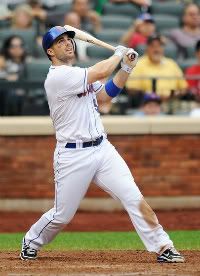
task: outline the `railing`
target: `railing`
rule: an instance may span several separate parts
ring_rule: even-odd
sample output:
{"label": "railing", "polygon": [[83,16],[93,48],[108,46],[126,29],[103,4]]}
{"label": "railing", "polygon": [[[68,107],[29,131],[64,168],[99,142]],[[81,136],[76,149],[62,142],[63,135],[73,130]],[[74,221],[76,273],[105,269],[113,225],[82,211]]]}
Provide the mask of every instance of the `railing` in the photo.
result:
{"label": "railing", "polygon": [[[44,80],[37,80],[33,81],[27,80],[9,81],[5,80],[0,80],[0,89],[14,89],[19,88],[30,89],[34,89],[43,88],[44,86]],[[162,80],[171,80],[175,79],[179,80],[183,79],[188,80],[200,80],[200,75],[193,75],[188,76],[186,75],[182,77],[166,76],[165,78],[164,76],[154,77],[145,76],[139,77],[131,77],[131,79],[144,80],[150,80],[153,82],[151,83],[156,83],[159,79]]]}
{"label": "railing", "polygon": [[0,80],[0,90],[7,89],[19,89],[17,88],[26,89],[43,89],[44,87],[44,81],[36,81],[24,80],[14,81]]}
{"label": "railing", "polygon": [[[32,81],[23,79],[23,80],[14,81],[0,80],[0,115],[6,115],[6,113],[1,111],[3,110],[6,103],[5,99],[7,91],[11,90],[14,91],[18,89],[23,89],[24,91],[24,101],[28,98],[34,97],[34,91],[32,90],[38,90],[41,92],[36,94],[41,98],[43,97],[45,100],[45,93],[43,93],[44,89],[44,80],[36,80]],[[181,79],[196,80],[200,80],[200,75],[193,75],[189,76],[177,77],[172,76],[166,77],[158,77],[160,78],[152,77],[145,77],[147,76],[142,77],[138,77],[136,78],[132,77],[132,79],[151,80],[152,84],[152,91],[155,92],[157,91],[157,81],[160,80],[166,80]],[[119,104],[120,106],[120,98],[117,100]],[[123,112],[120,114],[124,114]]]}

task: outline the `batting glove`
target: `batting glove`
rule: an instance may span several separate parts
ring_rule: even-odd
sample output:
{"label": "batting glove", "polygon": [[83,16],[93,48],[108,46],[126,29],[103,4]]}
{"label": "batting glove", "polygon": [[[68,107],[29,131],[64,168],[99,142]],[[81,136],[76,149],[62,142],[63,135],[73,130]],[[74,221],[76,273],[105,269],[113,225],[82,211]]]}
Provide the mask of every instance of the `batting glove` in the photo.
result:
{"label": "batting glove", "polygon": [[138,56],[139,56],[137,52],[134,50],[130,48],[129,49],[124,56],[122,61],[121,64],[121,69],[126,72],[130,74],[132,70],[136,65],[138,60]]}
{"label": "batting glove", "polygon": [[120,46],[115,47],[115,51],[114,54],[115,56],[119,56],[121,59],[124,55],[128,50],[129,49],[123,46],[119,45]]}

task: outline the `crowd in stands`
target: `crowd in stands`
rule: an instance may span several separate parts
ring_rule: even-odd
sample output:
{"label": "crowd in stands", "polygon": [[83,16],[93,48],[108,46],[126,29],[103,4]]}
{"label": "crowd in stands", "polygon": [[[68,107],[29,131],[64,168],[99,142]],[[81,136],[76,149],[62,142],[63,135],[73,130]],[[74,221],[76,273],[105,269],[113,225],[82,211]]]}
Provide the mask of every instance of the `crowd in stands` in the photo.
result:
{"label": "crowd in stands", "polygon": [[[102,114],[120,114],[136,116],[150,116],[181,115],[200,116],[200,0],[92,0],[7,0],[1,1],[0,9],[0,115],[48,115],[48,108],[42,84],[48,71],[49,61],[42,48],[42,36],[47,29],[56,25],[70,25],[93,34],[98,38],[115,46],[119,44],[134,48],[140,55],[138,63],[131,74],[122,93],[111,102],[107,99],[99,98],[99,109]],[[108,50],[77,40],[77,50],[74,65],[88,67],[103,59],[108,57],[113,53]],[[14,89],[1,84],[6,82],[20,82],[21,86]],[[26,81],[38,82],[41,86],[36,88],[22,86]]]}

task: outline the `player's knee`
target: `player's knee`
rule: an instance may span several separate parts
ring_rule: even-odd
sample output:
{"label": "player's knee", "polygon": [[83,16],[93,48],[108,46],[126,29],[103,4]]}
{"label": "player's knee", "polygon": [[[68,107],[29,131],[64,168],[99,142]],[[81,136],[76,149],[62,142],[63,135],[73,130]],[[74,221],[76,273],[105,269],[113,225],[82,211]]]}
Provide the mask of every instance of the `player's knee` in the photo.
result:
{"label": "player's knee", "polygon": [[56,217],[55,215],[54,221],[55,223],[60,224],[66,225],[67,224],[71,221],[74,215],[67,215],[63,216],[57,215]]}
{"label": "player's knee", "polygon": [[139,190],[140,189],[135,190],[131,189],[129,189],[120,199],[124,205],[137,205],[139,201],[141,201],[143,198],[143,196]]}

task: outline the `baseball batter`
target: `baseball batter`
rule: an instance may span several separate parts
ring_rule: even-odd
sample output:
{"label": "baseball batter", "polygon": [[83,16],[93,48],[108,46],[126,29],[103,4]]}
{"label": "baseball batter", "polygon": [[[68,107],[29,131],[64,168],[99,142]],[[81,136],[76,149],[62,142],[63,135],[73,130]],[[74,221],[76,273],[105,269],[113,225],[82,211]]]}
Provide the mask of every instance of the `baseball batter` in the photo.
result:
{"label": "baseball batter", "polygon": [[[128,213],[136,230],[148,251],[157,253],[157,262],[184,262],[184,258],[176,250],[168,235],[159,223],[155,214],[146,202],[136,184],[127,165],[111,143],[107,139],[98,110],[97,98],[99,93],[103,93],[111,99],[119,94],[134,66],[136,66],[138,55],[133,49],[128,49],[122,46],[116,47],[113,55],[109,58],[100,62],[89,68],[72,67],[76,45],[73,39],[75,34],[73,31],[68,31],[63,27],[57,26],[50,29],[43,37],[43,48],[52,63],[45,81],[45,88],[51,115],[56,134],[57,143],[54,155],[55,195],[54,207],[47,212],[32,226],[23,239],[22,243],[21,260],[36,259],[38,250],[44,245],[49,243],[72,219],[76,212],[82,199],[86,193],[90,183],[92,181],[115,198],[119,199]],[[105,85],[99,81],[109,77],[121,62],[121,68],[112,79],[108,80]]]}

